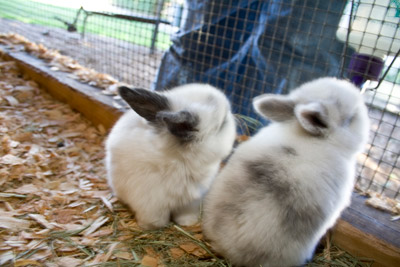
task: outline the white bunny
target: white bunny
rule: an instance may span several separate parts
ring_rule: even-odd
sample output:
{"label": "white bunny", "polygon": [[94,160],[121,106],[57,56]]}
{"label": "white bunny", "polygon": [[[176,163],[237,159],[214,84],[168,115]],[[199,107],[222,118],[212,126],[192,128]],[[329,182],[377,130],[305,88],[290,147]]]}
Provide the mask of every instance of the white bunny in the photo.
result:
{"label": "white bunny", "polygon": [[197,222],[202,198],[208,190],[219,168],[221,160],[229,154],[232,148],[236,134],[234,118],[231,112],[230,105],[224,94],[212,86],[203,84],[188,84],[168,91],[156,92],[143,89],[132,89],[125,87],[119,87],[119,94],[132,108],[121,117],[112,129],[106,142],[106,166],[108,174],[108,181],[115,195],[135,212],[135,216],[139,225],[145,229],[152,229],[162,227],[169,223],[171,218],[180,225],[190,225]]}
{"label": "white bunny", "polygon": [[369,121],[366,107],[358,89],[349,82],[332,78],[320,78],[303,85],[286,96],[265,94],[254,98],[253,105],[258,113],[273,121],[269,126],[263,128],[252,138],[241,144],[218,176],[205,199],[203,219],[203,229],[213,248],[238,266],[298,266],[310,259],[318,242],[328,229],[332,227],[344,209],[349,205],[355,178],[356,156],[365,146],[369,131]]}

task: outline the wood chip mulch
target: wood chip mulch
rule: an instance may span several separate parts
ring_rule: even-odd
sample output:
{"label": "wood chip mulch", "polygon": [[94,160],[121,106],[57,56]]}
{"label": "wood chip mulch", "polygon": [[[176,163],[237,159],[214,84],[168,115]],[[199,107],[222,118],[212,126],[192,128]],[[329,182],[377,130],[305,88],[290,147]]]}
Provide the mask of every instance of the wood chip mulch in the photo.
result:
{"label": "wood chip mulch", "polygon": [[[214,254],[204,239],[199,225],[188,227],[181,227],[171,224],[166,228],[154,231],[142,231],[136,224],[133,214],[112,195],[105,179],[106,175],[104,165],[104,140],[107,133],[102,127],[97,128],[67,105],[53,99],[39,88],[37,84],[23,75],[18,69],[15,62],[4,60],[0,50],[0,257],[0,266],[63,266],[67,267],[84,266],[231,266],[228,262]],[[327,243],[325,249],[316,255],[309,266],[341,266],[344,261],[354,266],[370,266],[371,261],[365,260],[361,261]]]}
{"label": "wood chip mulch", "polygon": [[[117,201],[111,194],[105,179],[104,156],[103,144],[106,133],[104,129],[94,127],[78,113],[72,111],[68,105],[56,101],[40,90],[35,82],[25,79],[16,66],[15,62],[0,60],[0,241],[0,265],[11,264],[10,266],[71,266],[94,265],[108,262],[136,264],[144,263],[148,266],[163,266],[164,262],[158,251],[163,245],[168,244],[166,254],[178,260],[182,258],[213,258],[199,245],[201,237],[199,226],[184,229],[171,226],[170,233],[163,236],[162,231],[143,232],[138,228],[131,212]],[[173,245],[167,240],[172,234],[181,236]]]}

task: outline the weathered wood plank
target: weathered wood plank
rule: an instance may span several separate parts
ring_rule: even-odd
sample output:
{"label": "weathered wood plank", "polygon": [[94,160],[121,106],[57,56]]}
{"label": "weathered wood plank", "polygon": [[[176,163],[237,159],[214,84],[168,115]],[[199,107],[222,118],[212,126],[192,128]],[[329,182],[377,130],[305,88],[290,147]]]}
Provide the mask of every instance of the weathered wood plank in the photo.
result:
{"label": "weathered wood plank", "polygon": [[400,266],[400,221],[391,221],[391,216],[389,213],[375,209],[365,204],[366,197],[354,193],[352,197],[352,204],[343,213],[333,231],[332,241],[338,246],[355,256],[368,258],[376,260],[374,266]]}
{"label": "weathered wood plank", "polygon": [[375,261],[373,266],[380,266],[393,267],[400,266],[400,248],[393,246],[382,240],[355,227],[344,220],[339,220],[332,233],[332,242],[342,249],[357,257],[362,257],[372,259]]}
{"label": "weathered wood plank", "polygon": [[400,248],[400,221],[391,221],[392,215],[387,212],[376,209],[365,204],[367,197],[354,193],[352,197],[352,201],[351,206],[346,209],[343,213],[341,217],[344,221],[350,223],[355,227],[361,230],[366,233],[370,234],[396,247]]}
{"label": "weathered wood plank", "polygon": [[29,77],[37,83],[56,99],[68,104],[74,109],[81,113],[96,125],[103,125],[106,129],[110,129],[115,122],[123,112],[123,111],[113,107],[112,101],[113,101],[112,97],[102,94],[101,90],[67,77],[67,73],[52,71],[46,64],[46,63],[23,52],[16,52],[8,51],[4,46],[0,46],[1,49],[5,52],[5,56],[16,61],[19,68]]}

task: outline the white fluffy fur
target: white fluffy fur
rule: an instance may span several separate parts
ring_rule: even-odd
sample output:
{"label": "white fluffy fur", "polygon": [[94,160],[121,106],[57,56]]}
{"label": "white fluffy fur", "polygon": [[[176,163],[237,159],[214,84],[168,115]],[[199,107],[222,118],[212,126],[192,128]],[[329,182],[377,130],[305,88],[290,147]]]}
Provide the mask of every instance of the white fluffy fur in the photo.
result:
{"label": "white fluffy fur", "polygon": [[[319,240],[329,228],[333,226],[343,209],[349,205],[354,184],[356,156],[363,148],[367,140],[369,125],[366,107],[357,88],[348,82],[331,78],[321,78],[305,84],[287,96],[261,95],[254,100],[255,109],[264,116],[274,118],[275,122],[262,129],[252,138],[240,145],[223,170],[217,177],[205,201],[204,207],[203,228],[214,249],[229,259],[236,266],[298,266],[310,259]],[[307,121],[307,114],[318,112],[319,119],[324,122],[326,127],[315,127],[315,121]],[[258,173],[260,177],[250,177]],[[264,174],[259,173],[264,170]]]}
{"label": "white fluffy fur", "polygon": [[221,160],[229,154],[232,148],[236,133],[234,119],[231,113],[229,103],[224,94],[212,86],[200,84],[190,84],[159,93],[167,98],[170,108],[169,112],[178,112],[184,110],[199,117],[195,139],[184,143],[170,132],[165,125],[153,125],[132,110],[123,115],[112,129],[106,142],[106,163],[109,183],[117,197],[132,209],[140,226],[146,229],[152,229],[165,226],[171,218],[179,224],[188,225],[196,223],[198,219],[200,203],[204,195],[208,190],[218,170]]}

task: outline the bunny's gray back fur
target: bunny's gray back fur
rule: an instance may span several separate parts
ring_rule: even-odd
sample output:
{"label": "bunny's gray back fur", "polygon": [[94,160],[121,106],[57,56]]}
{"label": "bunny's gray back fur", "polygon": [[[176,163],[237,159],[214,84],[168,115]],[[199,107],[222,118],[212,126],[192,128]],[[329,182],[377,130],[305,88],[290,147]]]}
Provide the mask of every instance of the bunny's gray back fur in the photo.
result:
{"label": "bunny's gray back fur", "polygon": [[239,146],[214,183],[205,201],[203,226],[206,237],[210,239],[213,248],[239,266],[295,266],[303,264],[307,259],[311,258],[315,247],[322,235],[333,225],[343,209],[349,204],[355,175],[356,154],[361,151],[368,134],[368,120],[366,108],[356,88],[350,83],[332,78],[323,78],[305,84],[287,96],[265,95],[255,98],[254,103],[257,112],[276,121],[261,130],[253,137]]}

